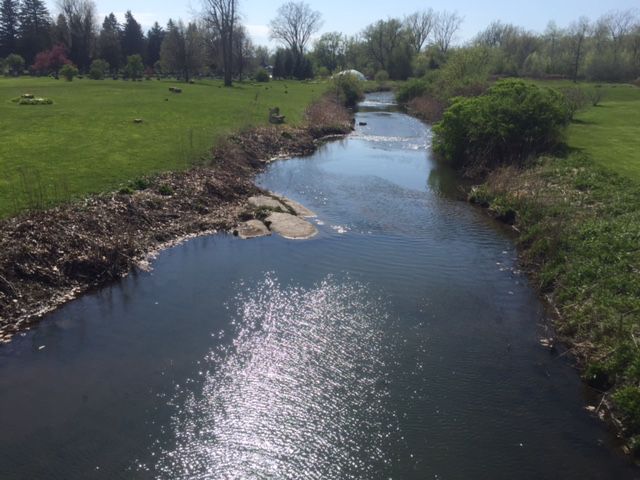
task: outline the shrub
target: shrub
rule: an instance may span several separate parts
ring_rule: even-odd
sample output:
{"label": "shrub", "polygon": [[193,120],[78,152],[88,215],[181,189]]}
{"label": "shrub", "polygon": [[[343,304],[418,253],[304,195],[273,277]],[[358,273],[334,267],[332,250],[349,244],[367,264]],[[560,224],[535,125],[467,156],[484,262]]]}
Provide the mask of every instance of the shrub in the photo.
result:
{"label": "shrub", "polygon": [[57,77],[58,73],[63,66],[71,63],[67,56],[67,51],[66,47],[58,43],[49,50],[43,51],[37,54],[34,63],[31,68],[32,72],[38,75],[44,75],[53,74]]}
{"label": "shrub", "polygon": [[587,106],[589,100],[587,95],[583,89],[579,87],[570,87],[568,88],[561,89],[561,93],[563,94],[570,116],[572,117],[579,111],[583,109]]}
{"label": "shrub", "polygon": [[344,74],[340,75],[336,75],[333,80],[337,99],[343,104],[347,106],[352,107],[356,105],[358,101],[364,98],[364,94],[362,82],[353,75],[349,74]]}
{"label": "shrub", "polygon": [[268,82],[270,81],[270,77],[268,72],[264,69],[260,69],[256,72],[255,77],[255,81],[260,82]]}
{"label": "shrub", "polygon": [[548,151],[556,147],[562,139],[564,130],[570,119],[569,109],[562,95],[554,90],[539,87],[519,81],[510,80],[497,83],[482,96],[471,98],[456,98],[444,114],[443,119],[434,129],[434,150],[455,167],[465,170],[469,174],[476,174],[502,164],[510,164],[521,165],[532,156]]}
{"label": "shrub", "polygon": [[166,184],[162,184],[158,189],[158,193],[163,196],[169,196],[173,195],[173,190],[170,186]]}
{"label": "shrub", "polygon": [[444,102],[430,95],[422,95],[424,96],[417,97],[411,100],[407,103],[407,108],[410,113],[428,123],[433,123],[441,120],[446,106]]}
{"label": "shrub", "polygon": [[385,82],[389,80],[389,74],[384,70],[379,70],[375,75],[374,80],[380,83],[381,83]]}
{"label": "shrub", "polygon": [[414,98],[419,97],[425,94],[429,90],[429,85],[427,81],[423,79],[411,79],[401,86],[398,90],[396,97],[397,101],[401,104],[405,104]]}
{"label": "shrub", "polygon": [[144,72],[144,66],[142,58],[139,54],[127,56],[127,64],[125,67],[125,73],[127,77],[133,80],[136,80],[141,78]]}
{"label": "shrub", "polygon": [[74,65],[70,64],[65,64],[60,70],[60,75],[62,75],[65,80],[69,81],[69,82],[73,80],[74,77],[78,75],[79,71],[78,70]]}
{"label": "shrub", "polygon": [[319,66],[316,71],[316,75],[321,78],[326,78],[330,76],[332,74],[331,73],[328,68],[324,66]]}
{"label": "shrub", "polygon": [[15,76],[19,76],[23,72],[25,64],[25,60],[22,56],[15,54],[11,54],[4,60],[4,64],[8,71],[9,75]]}
{"label": "shrub", "polygon": [[141,178],[134,180],[132,186],[135,190],[145,190],[150,187],[150,183],[147,179]]}
{"label": "shrub", "polygon": [[104,80],[105,76],[109,69],[109,64],[104,60],[100,59],[96,59],[91,64],[89,73],[89,77],[94,80]]}

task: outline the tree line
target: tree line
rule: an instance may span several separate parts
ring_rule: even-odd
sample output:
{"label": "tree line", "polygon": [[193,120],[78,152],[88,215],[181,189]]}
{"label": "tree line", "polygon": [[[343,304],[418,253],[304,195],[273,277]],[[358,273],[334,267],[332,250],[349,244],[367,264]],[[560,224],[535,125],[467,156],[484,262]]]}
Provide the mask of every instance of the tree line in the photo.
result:
{"label": "tree line", "polygon": [[322,25],[321,14],[302,2],[289,1],[280,6],[270,25],[270,37],[281,45],[274,51],[253,44],[240,19],[239,0],[202,0],[202,13],[194,20],[185,24],[182,20],[170,20],[165,27],[155,23],[146,33],[129,10],[121,23],[112,12],[99,25],[96,21],[96,7],[92,0],[60,0],[55,20],[50,14],[43,0],[0,0],[0,59],[4,58],[4,70],[17,75],[27,69],[33,74],[56,74],[63,64],[72,63],[82,72],[136,77],[155,74],[174,74],[187,81],[195,74],[221,75],[229,86],[234,78],[240,79],[266,68],[274,77],[299,79],[330,75],[339,70],[355,68],[371,78],[402,80],[412,77],[422,77],[443,67],[453,60],[458,69],[479,70],[486,75],[557,77],[603,81],[627,81],[640,77],[640,18],[635,10],[611,12],[594,21],[583,17],[563,29],[551,22],[543,33],[536,33],[517,26],[496,21],[463,45],[455,45],[464,18],[455,12],[424,10],[399,18],[390,18],[372,23],[356,35],[348,36],[340,32],[328,32],[314,39]]}

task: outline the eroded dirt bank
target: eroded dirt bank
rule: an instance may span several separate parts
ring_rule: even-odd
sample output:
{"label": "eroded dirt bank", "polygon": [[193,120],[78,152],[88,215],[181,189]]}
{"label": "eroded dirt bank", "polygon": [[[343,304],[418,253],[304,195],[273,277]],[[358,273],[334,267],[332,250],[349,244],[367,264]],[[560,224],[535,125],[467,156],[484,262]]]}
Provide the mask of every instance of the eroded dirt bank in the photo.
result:
{"label": "eroded dirt bank", "polygon": [[308,108],[306,127],[260,127],[232,135],[213,150],[207,165],[182,172],[166,173],[150,178],[145,190],[94,196],[49,210],[29,213],[0,222],[0,343],[8,342],[13,335],[28,328],[46,313],[84,292],[106,284],[125,275],[154,251],[186,237],[230,229],[250,215],[247,210],[247,198],[261,191],[254,185],[254,177],[268,161],[275,157],[307,155],[315,151],[320,140],[328,135],[345,134],[351,130],[351,116],[343,107],[326,98]]}

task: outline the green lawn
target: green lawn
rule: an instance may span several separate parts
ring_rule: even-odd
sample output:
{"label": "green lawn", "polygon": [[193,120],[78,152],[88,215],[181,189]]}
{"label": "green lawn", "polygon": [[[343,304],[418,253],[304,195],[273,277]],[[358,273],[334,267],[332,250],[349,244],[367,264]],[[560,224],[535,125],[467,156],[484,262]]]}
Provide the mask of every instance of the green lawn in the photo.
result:
{"label": "green lawn", "polygon": [[[78,79],[70,83],[62,80],[23,77],[16,79],[0,78],[0,201],[0,217],[10,215],[25,207],[43,203],[47,205],[91,193],[111,190],[140,176],[164,170],[185,168],[204,155],[220,136],[243,127],[267,123],[269,107],[279,106],[290,124],[301,123],[305,107],[325,90],[325,84],[275,81],[265,84],[238,84],[231,89],[223,88],[220,81],[205,81],[188,84],[157,80],[138,82]],[[46,106],[20,106],[10,100],[24,93],[51,98],[55,104]],[[169,86],[181,87],[184,93],[174,94],[169,92]],[[133,124],[136,118],[144,119],[142,124]]]}
{"label": "green lawn", "polygon": [[[585,152],[597,163],[616,171],[629,178],[640,181],[640,88],[624,84],[601,84],[597,87],[592,83],[580,83],[576,84],[587,91],[599,88],[604,92],[604,98],[599,106],[594,107],[590,105],[576,115],[575,122],[570,126],[568,141],[570,147],[576,148]],[[569,81],[554,81],[552,82],[535,82],[543,85],[564,88],[569,88],[577,86]]]}
{"label": "green lawn", "polygon": [[569,131],[569,146],[584,150],[599,164],[613,169],[626,176],[640,182],[640,88],[627,85],[606,85],[601,87],[604,91],[605,95],[604,99],[598,107],[590,107],[578,114]]}

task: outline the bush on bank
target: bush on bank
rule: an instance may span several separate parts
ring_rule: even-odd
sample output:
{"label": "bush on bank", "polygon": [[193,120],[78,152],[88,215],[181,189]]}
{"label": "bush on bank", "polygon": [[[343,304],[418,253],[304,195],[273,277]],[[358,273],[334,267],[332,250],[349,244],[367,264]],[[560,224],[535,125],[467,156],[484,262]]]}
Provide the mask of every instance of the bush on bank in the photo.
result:
{"label": "bush on bank", "polygon": [[456,98],[445,112],[442,121],[435,126],[434,151],[454,167],[470,174],[482,173],[500,165],[523,165],[532,158],[540,154],[550,152],[563,141],[565,128],[571,119],[571,114],[562,95],[556,91],[515,80],[505,80],[497,83],[480,96],[467,98]]}
{"label": "bush on bank", "polygon": [[334,76],[333,83],[333,87],[339,102],[348,107],[354,107],[358,102],[364,98],[363,82],[359,80],[354,75],[348,74],[343,74]]}

